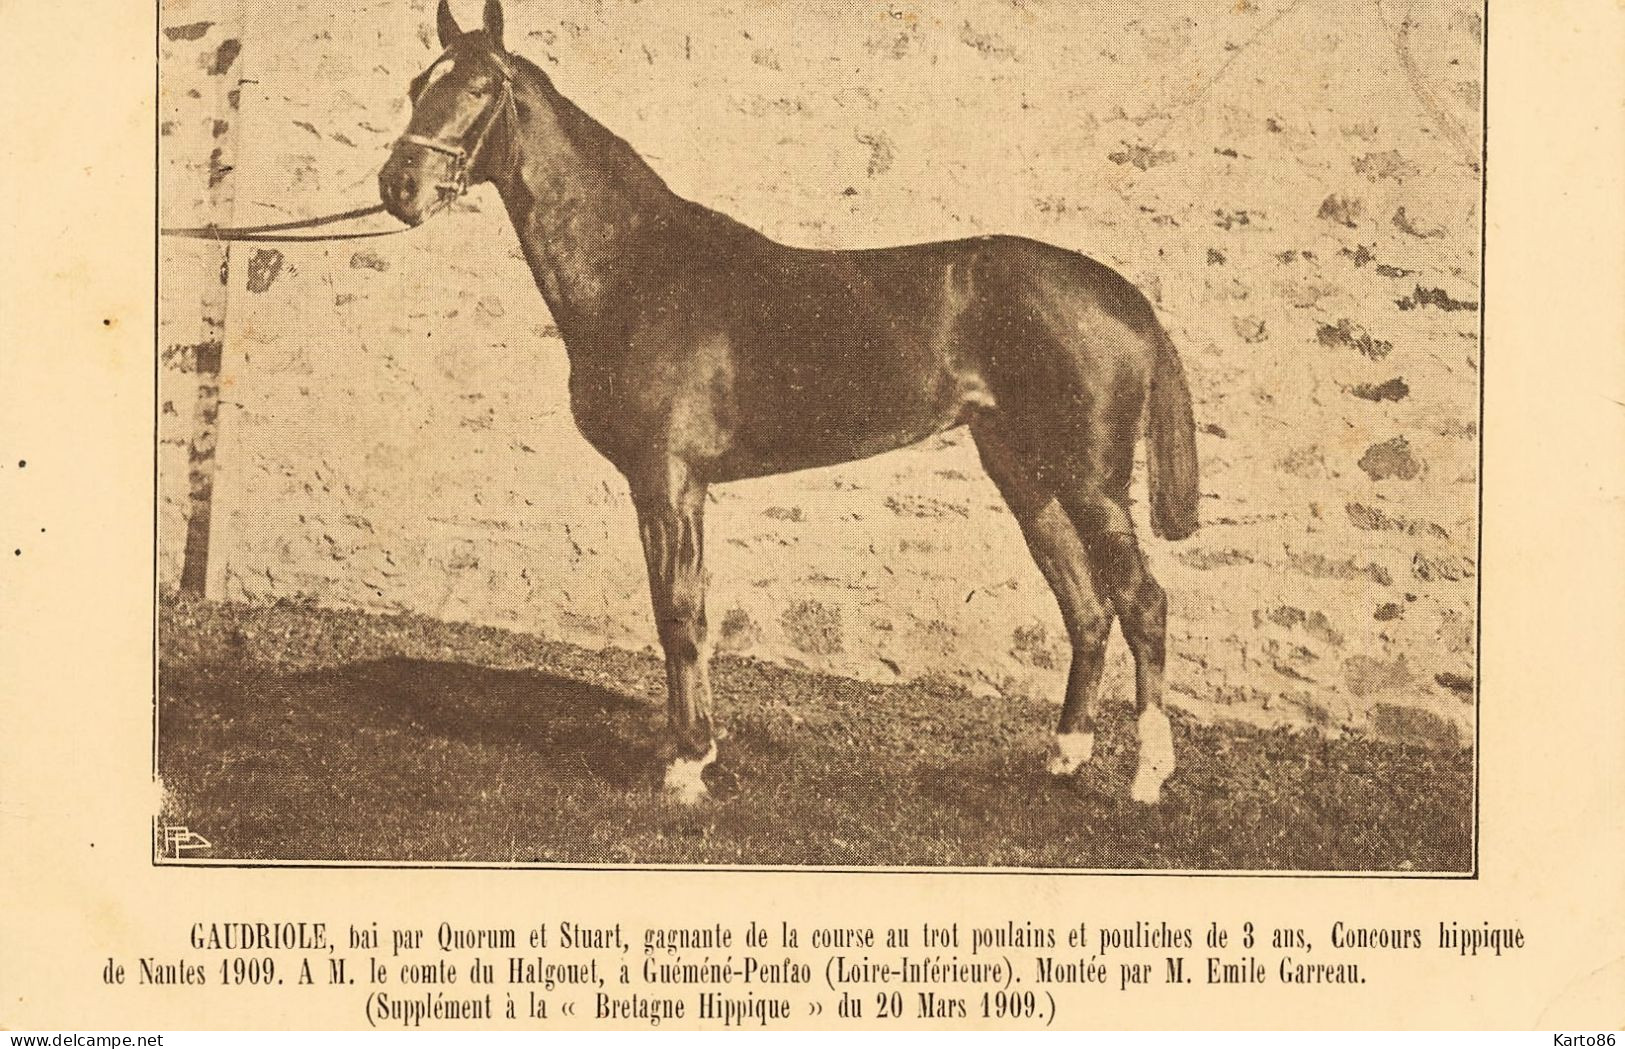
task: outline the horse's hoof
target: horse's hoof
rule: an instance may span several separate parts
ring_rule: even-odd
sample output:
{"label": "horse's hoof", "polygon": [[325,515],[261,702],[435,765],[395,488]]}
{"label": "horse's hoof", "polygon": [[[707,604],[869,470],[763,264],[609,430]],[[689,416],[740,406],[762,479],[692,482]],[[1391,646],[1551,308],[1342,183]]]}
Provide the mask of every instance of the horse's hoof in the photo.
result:
{"label": "horse's hoof", "polygon": [[1050,774],[1057,776],[1068,776],[1092,760],[1094,741],[1094,732],[1081,732],[1079,733],[1059,733],[1054,737],[1057,753],[1049,758],[1047,768]]}
{"label": "horse's hoof", "polygon": [[1141,767],[1131,788],[1131,798],[1136,803],[1153,806],[1159,804],[1161,799],[1161,788],[1169,773],[1161,770]]}
{"label": "horse's hoof", "polygon": [[664,787],[665,796],[671,801],[681,805],[696,806],[710,799],[709,791],[703,783],[697,782],[674,783],[669,778]]}
{"label": "horse's hoof", "polygon": [[676,758],[665,770],[664,789],[668,797],[681,803],[690,805],[700,803],[710,796],[702,777],[704,770],[717,759],[717,748],[714,741],[705,755],[698,759]]}

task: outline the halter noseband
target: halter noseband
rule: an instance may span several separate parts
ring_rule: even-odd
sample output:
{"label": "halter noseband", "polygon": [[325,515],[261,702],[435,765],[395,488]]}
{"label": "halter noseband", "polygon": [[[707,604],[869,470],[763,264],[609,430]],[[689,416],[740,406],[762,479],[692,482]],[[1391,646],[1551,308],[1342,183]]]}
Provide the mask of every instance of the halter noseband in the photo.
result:
{"label": "halter noseband", "polygon": [[[461,143],[448,143],[432,137],[410,133],[402,134],[393,145],[414,145],[450,157],[452,162],[451,173],[453,182],[440,182],[435,188],[453,191],[460,197],[469,191],[469,172],[484,145],[488,135],[504,114],[513,109],[514,103],[511,74],[505,69],[500,69],[501,89],[495,102],[486,111],[471,146],[466,146]],[[472,132],[465,132],[465,139]]]}

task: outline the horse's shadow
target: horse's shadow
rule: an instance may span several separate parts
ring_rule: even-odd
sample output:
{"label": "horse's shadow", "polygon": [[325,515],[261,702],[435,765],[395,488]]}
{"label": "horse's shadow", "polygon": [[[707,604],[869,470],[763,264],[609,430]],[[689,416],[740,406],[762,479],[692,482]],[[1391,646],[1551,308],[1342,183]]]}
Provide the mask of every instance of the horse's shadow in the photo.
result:
{"label": "horse's shadow", "polygon": [[657,705],[593,683],[538,670],[496,668],[398,657],[294,673],[262,680],[261,688],[296,711],[303,710],[315,729],[318,723],[328,732],[398,732],[417,738],[471,747],[513,749],[561,768],[568,767],[615,788],[628,789],[642,784],[656,763],[654,725],[662,713]]}

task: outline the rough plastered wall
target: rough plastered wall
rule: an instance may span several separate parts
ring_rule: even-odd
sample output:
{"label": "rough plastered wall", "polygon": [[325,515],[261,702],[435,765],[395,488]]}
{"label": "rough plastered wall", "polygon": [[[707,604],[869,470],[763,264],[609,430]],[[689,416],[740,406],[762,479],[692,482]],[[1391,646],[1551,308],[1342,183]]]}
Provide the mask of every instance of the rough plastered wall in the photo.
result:
{"label": "rough plastered wall", "polygon": [[[653,3],[508,3],[508,45],[542,64],[564,92],[639,148],[675,189],[800,246],[861,247],[997,232],[1022,233],[1087,252],[1119,268],[1152,296],[1182,352],[1194,387],[1203,473],[1203,531],[1179,545],[1144,537],[1151,564],[1171,595],[1170,700],[1203,717],[1363,731],[1427,742],[1467,740],[1473,712],[1478,395],[1480,12],[1472,3],[1298,5],[1274,0],[1119,3]],[[480,622],[589,645],[652,646],[643,564],[622,480],[575,434],[566,399],[567,356],[489,187],[422,229],[373,242],[233,248],[226,329],[209,593],[233,601],[291,599]],[[719,650],[878,681],[937,674],[987,694],[1060,696],[1067,651],[1056,608],[962,431],[869,462],[716,488],[708,514],[711,621]],[[203,203],[212,138],[195,84],[225,74],[240,87],[232,217],[239,223],[312,215],[374,202],[374,173],[405,122],[405,83],[436,55],[429,0],[243,8],[214,0],[170,0],[163,47],[165,221],[186,222]],[[185,352],[167,352],[160,395],[162,576],[179,575],[193,381]],[[195,338],[204,248],[165,240],[161,351]],[[1133,676],[1116,641],[1107,694],[1127,700]],[[222,34],[235,17],[242,48],[221,74]]]}

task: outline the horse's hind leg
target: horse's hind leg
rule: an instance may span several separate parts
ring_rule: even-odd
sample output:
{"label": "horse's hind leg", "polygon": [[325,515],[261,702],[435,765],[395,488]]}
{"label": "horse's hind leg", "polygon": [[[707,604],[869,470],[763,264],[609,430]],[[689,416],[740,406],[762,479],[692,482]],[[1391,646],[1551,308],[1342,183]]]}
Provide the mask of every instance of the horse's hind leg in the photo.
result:
{"label": "horse's hind leg", "polygon": [[972,429],[984,467],[1018,521],[1032,555],[1056,597],[1071,644],[1072,655],[1063,708],[1056,732],[1057,754],[1048,762],[1051,773],[1066,775],[1092,759],[1094,740],[1094,711],[1112,619],[1096,592],[1088,557],[1076,531],[1041,472],[1025,461],[995,418],[985,416],[973,422]]}
{"label": "horse's hind leg", "polygon": [[1117,614],[1136,665],[1136,704],[1138,712],[1139,757],[1131,796],[1137,801],[1154,805],[1160,798],[1161,786],[1176,768],[1171,726],[1163,707],[1163,681],[1165,661],[1166,594],[1147,569],[1136,539],[1125,492],[1110,496],[1091,489],[1064,485],[1060,489],[1062,503],[1087,548],[1095,577]]}

